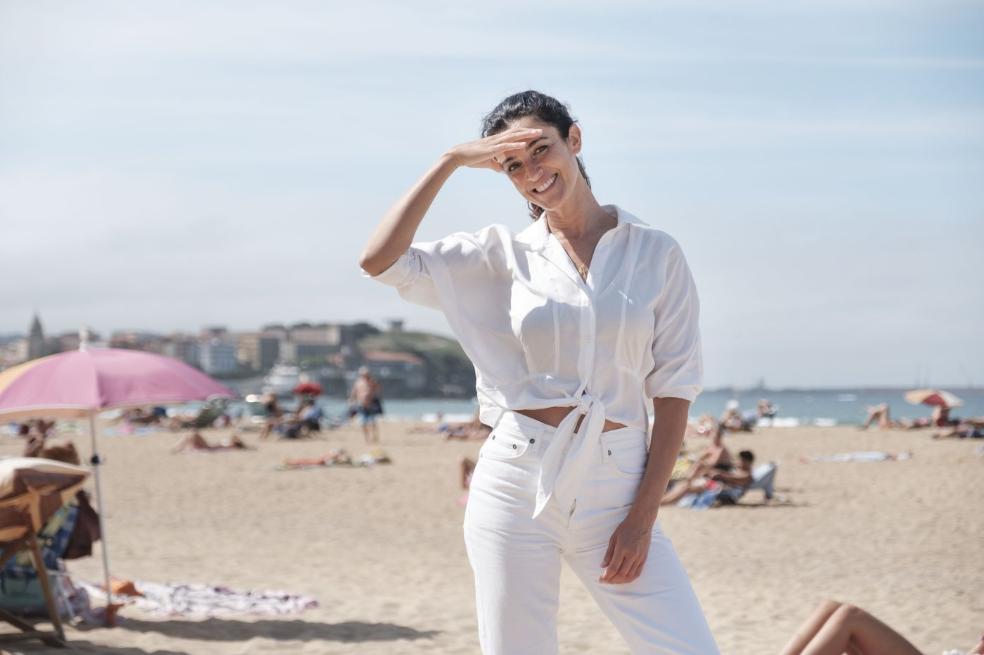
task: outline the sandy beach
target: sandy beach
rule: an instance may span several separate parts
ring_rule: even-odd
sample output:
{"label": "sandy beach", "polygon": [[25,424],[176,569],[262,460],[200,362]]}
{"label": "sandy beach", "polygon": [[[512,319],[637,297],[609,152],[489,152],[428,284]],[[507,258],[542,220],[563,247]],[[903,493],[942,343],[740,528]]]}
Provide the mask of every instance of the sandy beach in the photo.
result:
{"label": "sandy beach", "polygon": [[[194,619],[152,617],[127,606],[116,629],[69,627],[68,636],[77,652],[123,655],[157,654],[326,653],[478,653],[470,573],[462,541],[457,462],[477,452],[479,443],[446,442],[436,435],[408,433],[408,423],[383,423],[382,441],[394,464],[278,472],[275,467],[286,457],[318,455],[340,446],[357,455],[367,451],[357,426],[327,432],[319,440],[257,442],[257,432],[240,433],[257,451],[168,454],[178,435],[166,431],[144,436],[118,436],[101,439],[110,551],[115,576],[138,581],[207,583],[239,589],[280,589],[317,598],[321,607],[291,616]],[[832,597],[865,607],[905,634],[926,654],[936,655],[948,648],[970,648],[984,627],[984,571],[980,549],[984,539],[979,441],[932,441],[928,432],[865,432],[839,427],[765,430],[727,437],[731,449],[752,448],[760,461],[778,461],[778,491],[788,502],[763,507],[759,492],[750,493],[740,507],[700,511],[664,507],[660,518],[687,568],[723,654],[763,655],[776,653],[819,600]],[[560,620],[561,653],[627,653],[618,636],[568,570],[564,571]],[[913,451],[909,461],[874,463],[801,463],[800,457],[864,450]],[[68,563],[74,579],[101,581],[100,559],[93,557]],[[26,653],[64,652],[26,643],[7,650]],[[21,446],[9,437],[0,444],[0,456],[17,454]],[[78,434],[73,439],[87,459],[88,439]],[[211,441],[228,432],[210,429],[205,434]]]}

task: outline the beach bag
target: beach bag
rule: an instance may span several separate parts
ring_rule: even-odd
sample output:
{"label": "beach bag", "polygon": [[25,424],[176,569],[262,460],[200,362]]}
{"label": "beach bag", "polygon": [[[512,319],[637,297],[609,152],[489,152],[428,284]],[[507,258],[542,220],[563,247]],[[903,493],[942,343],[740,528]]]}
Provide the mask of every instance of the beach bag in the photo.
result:
{"label": "beach bag", "polygon": [[76,495],[78,511],[75,524],[70,536],[66,547],[62,555],[62,559],[74,559],[91,556],[93,543],[101,538],[99,515],[89,502],[88,494],[80,490]]}
{"label": "beach bag", "polygon": [[375,396],[372,401],[367,408],[370,415],[382,415],[384,412],[381,399],[377,396]]}

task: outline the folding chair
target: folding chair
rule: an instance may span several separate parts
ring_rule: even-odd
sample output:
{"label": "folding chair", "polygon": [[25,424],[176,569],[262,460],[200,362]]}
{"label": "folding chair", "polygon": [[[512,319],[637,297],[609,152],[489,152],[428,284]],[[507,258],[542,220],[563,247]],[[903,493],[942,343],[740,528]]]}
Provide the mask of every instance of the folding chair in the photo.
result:
{"label": "folding chair", "polygon": [[2,545],[3,550],[0,556],[0,568],[20,551],[26,549],[30,552],[33,564],[38,574],[38,581],[41,587],[47,610],[54,629],[53,633],[39,631],[36,627],[5,609],[0,608],[0,620],[10,624],[19,629],[21,633],[7,634],[0,634],[0,643],[20,641],[30,639],[39,639],[48,645],[55,647],[66,647],[66,642],[62,625],[55,601],[51,584],[43,558],[40,546],[31,526],[27,525],[25,536]]}

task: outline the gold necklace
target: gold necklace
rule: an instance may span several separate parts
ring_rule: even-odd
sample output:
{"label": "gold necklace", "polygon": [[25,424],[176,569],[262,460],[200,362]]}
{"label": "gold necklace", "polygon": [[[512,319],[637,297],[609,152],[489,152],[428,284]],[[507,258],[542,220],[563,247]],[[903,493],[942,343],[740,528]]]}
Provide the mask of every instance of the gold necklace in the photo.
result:
{"label": "gold necklace", "polygon": [[579,274],[582,278],[586,278],[588,270],[588,266],[581,264],[575,263],[576,268]]}

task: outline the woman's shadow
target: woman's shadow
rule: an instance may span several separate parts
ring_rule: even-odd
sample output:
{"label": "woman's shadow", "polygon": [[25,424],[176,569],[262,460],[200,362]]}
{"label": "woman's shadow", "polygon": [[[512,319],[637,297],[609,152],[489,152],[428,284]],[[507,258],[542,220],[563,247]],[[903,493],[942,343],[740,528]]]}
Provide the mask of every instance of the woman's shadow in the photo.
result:
{"label": "woman's shadow", "polygon": [[155,632],[170,637],[185,639],[211,641],[247,641],[254,638],[278,640],[361,642],[430,639],[441,632],[434,630],[421,630],[390,623],[373,623],[354,621],[335,623],[310,622],[301,620],[275,620],[241,621],[218,618],[210,618],[200,621],[178,620],[155,621],[126,618],[119,622],[119,629],[143,632]]}

